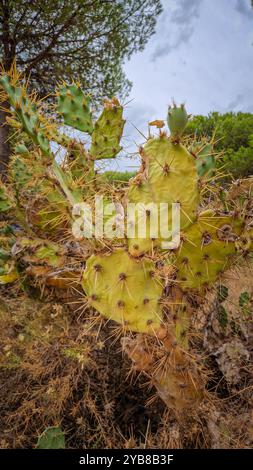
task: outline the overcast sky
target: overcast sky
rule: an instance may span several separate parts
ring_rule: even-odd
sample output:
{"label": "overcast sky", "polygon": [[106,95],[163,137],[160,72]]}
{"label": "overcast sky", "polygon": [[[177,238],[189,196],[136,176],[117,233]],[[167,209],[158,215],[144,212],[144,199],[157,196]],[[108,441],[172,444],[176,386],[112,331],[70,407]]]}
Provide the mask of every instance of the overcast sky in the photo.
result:
{"label": "overcast sky", "polygon": [[[164,10],[157,23],[156,32],[149,41],[144,51],[133,56],[130,61],[125,64],[125,71],[128,78],[132,81],[133,85],[128,101],[132,100],[125,109],[125,115],[127,123],[123,145],[128,153],[134,152],[135,146],[134,142],[139,144],[143,142],[143,138],[135,129],[133,125],[146,135],[147,131],[147,122],[154,119],[165,119],[168,105],[173,97],[177,103],[186,102],[188,112],[194,114],[207,114],[211,111],[244,111],[253,112],[253,10],[250,6],[251,0],[163,0]],[[113,162],[108,162],[107,169],[131,170],[138,168],[138,160],[119,157]]]}

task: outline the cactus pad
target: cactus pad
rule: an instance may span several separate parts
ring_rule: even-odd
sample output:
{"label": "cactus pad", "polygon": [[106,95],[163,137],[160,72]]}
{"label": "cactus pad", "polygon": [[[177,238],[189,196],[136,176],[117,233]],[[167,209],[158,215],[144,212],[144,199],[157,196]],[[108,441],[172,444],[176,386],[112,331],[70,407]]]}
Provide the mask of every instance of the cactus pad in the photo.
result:
{"label": "cactus pad", "polygon": [[57,107],[59,114],[63,115],[64,123],[78,130],[91,134],[93,130],[93,126],[92,121],[90,107],[90,100],[89,96],[85,95],[80,87],[75,84],[60,87],[59,91],[57,92],[58,98],[58,105]]}
{"label": "cactus pad", "polygon": [[3,75],[0,79],[0,84],[3,88],[8,97],[10,103],[13,107],[24,129],[36,145],[38,145],[46,156],[50,156],[50,147],[49,142],[45,134],[42,121],[38,112],[37,105],[27,96],[25,87],[18,87],[13,83],[8,75]]}
{"label": "cactus pad", "polygon": [[65,436],[60,427],[50,427],[45,429],[43,433],[39,436],[38,441],[36,447],[38,449],[64,449],[65,447]]}
{"label": "cactus pad", "polygon": [[179,140],[183,133],[188,122],[189,118],[185,108],[184,104],[178,106],[174,103],[172,107],[170,106],[168,110],[168,124],[171,134],[172,141],[173,140]]}
{"label": "cactus pad", "polygon": [[206,211],[199,215],[198,219],[188,230],[183,233],[183,242],[177,253],[176,263],[178,267],[178,273],[177,278],[183,290],[190,288],[200,289],[203,285],[209,286],[216,280],[218,276],[225,268],[229,266],[230,256],[236,254],[236,242],[239,238],[242,227],[242,222],[238,219],[234,219],[230,216],[217,216],[210,211]]}
{"label": "cactus pad", "polygon": [[[148,204],[152,202],[157,204],[164,203],[168,203],[168,213],[164,220],[166,224],[165,228],[171,231],[172,221],[172,203],[180,203],[181,214],[180,221],[181,229],[186,229],[196,218],[199,197],[197,183],[197,173],[194,159],[186,149],[180,144],[173,144],[166,136],[162,136],[156,139],[150,139],[141,151],[142,163],[142,171],[131,181],[128,193],[128,201],[137,204],[137,203]],[[148,216],[147,219],[147,238],[140,239],[136,238],[129,239],[129,252],[134,256],[138,256],[149,249],[153,246],[159,246],[162,240],[161,233],[159,233],[158,239],[153,241],[149,238],[148,225]],[[164,214],[161,209],[159,212],[161,219]]]}
{"label": "cactus pad", "polygon": [[14,204],[12,199],[3,183],[2,184],[0,180],[0,213],[9,211],[13,206]]}
{"label": "cactus pad", "polygon": [[213,149],[213,147],[211,143],[204,143],[198,142],[200,143],[196,143],[193,147],[192,150],[196,156],[196,161],[197,171],[199,176],[202,177],[206,175],[210,177],[211,176],[213,175],[215,168],[215,159]]}
{"label": "cactus pad", "polygon": [[113,98],[112,100],[106,100],[104,104],[104,108],[96,123],[95,122],[94,130],[92,136],[92,142],[90,150],[90,153],[93,158],[99,160],[97,159],[113,158],[119,153],[121,149],[120,142],[122,135],[125,122],[122,117],[123,111],[123,107],[119,103],[117,99]]}
{"label": "cactus pad", "polygon": [[84,273],[82,286],[88,297],[92,306],[106,317],[123,325],[127,331],[128,330],[153,334],[161,328],[162,316],[159,301],[162,294],[162,285],[154,278],[154,263],[150,260],[144,259],[137,261],[131,258],[126,251],[120,249],[109,255],[92,255],[87,262],[87,266]]}

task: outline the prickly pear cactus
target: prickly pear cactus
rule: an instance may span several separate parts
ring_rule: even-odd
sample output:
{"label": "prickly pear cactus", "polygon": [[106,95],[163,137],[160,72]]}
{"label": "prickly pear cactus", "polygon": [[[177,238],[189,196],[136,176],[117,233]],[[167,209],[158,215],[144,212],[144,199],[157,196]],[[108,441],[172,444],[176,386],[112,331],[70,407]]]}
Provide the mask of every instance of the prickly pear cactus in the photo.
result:
{"label": "prickly pear cactus", "polygon": [[110,254],[100,255],[94,255],[88,260],[82,283],[83,288],[87,295],[91,305],[108,318],[114,320],[122,325],[123,329],[128,330],[153,334],[162,328],[162,313],[159,301],[162,294],[162,286],[155,277],[155,267],[153,261],[147,259],[137,261],[129,256],[125,250],[119,249]]}
{"label": "prickly pear cactus", "polygon": [[[198,405],[203,397],[204,382],[193,361],[190,360],[189,356],[182,354],[181,347],[176,343],[175,339],[172,335],[167,334],[166,338],[158,340],[162,343],[163,347],[159,349],[154,347],[156,346],[150,342],[149,338],[140,335],[135,338],[123,337],[121,342],[124,353],[130,357],[134,365],[134,370],[139,371],[143,371],[151,376],[151,383],[156,387],[158,394],[168,407],[178,411],[182,411],[194,405]],[[170,360],[165,360],[169,356]]]}
{"label": "prickly pear cactus", "polygon": [[[168,114],[169,135],[164,128],[164,121],[155,120],[149,125],[158,128],[158,136],[150,136],[140,149],[141,168],[126,188],[116,191],[96,175],[93,164],[97,160],[115,157],[121,150],[120,142],[124,128],[123,109],[117,99],[105,100],[102,112],[96,122],[91,112],[90,101],[77,84],[63,85],[58,89],[58,102],[56,108],[64,124],[89,134],[90,148],[62,133],[60,121],[46,118],[34,95],[28,97],[26,85],[20,85],[16,74],[2,75],[0,82],[2,89],[0,98],[9,99],[12,106],[10,126],[15,132],[15,153],[10,164],[8,182],[0,185],[0,217],[15,233],[3,233],[0,237],[0,283],[7,284],[24,278],[35,278],[39,284],[67,288],[73,280],[84,291],[86,304],[114,323],[124,337],[122,342],[123,350],[133,362],[132,368],[146,373],[162,399],[171,407],[178,410],[197,405],[203,396],[205,380],[201,367],[188,350],[191,346],[191,319],[196,300],[204,297],[225,270],[239,257],[247,256],[253,245],[252,180],[240,182],[228,190],[208,183],[215,169],[214,158],[208,143],[200,147],[198,143],[183,146],[183,133],[189,118],[184,105],[170,107]],[[117,202],[124,202],[125,208],[137,203],[127,221],[133,233],[129,238],[125,224],[121,236],[87,240],[75,240],[72,232],[73,216],[72,210],[75,204],[90,203],[98,192],[107,200],[112,197]],[[177,242],[171,249],[165,248],[172,237],[173,203],[180,207],[180,230]],[[53,149],[56,141],[65,151],[64,161],[60,164]],[[112,217],[103,213],[102,223],[114,221],[120,215],[115,208]],[[156,216],[159,223],[157,234],[151,233],[151,224]],[[142,235],[138,232],[139,226],[144,227]]]}
{"label": "prickly pear cactus", "polygon": [[[63,230],[67,228],[71,231],[72,220],[71,213],[74,205],[95,194],[96,190],[94,166],[95,159],[114,158],[121,148],[119,144],[122,134],[125,121],[122,117],[123,108],[116,99],[105,101],[103,110],[98,120],[93,122],[90,107],[90,99],[81,89],[79,84],[61,85],[56,93],[58,100],[55,110],[67,125],[92,135],[91,148],[87,150],[82,143],[63,134],[59,130],[59,123],[52,118],[45,118],[43,111],[37,102],[34,94],[29,96],[27,92],[27,84],[20,84],[20,78],[14,66],[9,75],[4,73],[0,78],[1,100],[8,99],[12,106],[11,110],[12,116],[8,118],[10,127],[14,129],[15,143],[19,132],[21,141],[14,148],[16,153],[13,158],[10,165],[10,174],[18,199],[20,215],[22,220],[27,219],[30,225],[52,234],[59,227]],[[56,142],[65,149],[66,156],[62,166],[57,163],[52,147],[51,142]],[[29,142],[22,143],[24,132],[27,136]]]}
{"label": "prickly pear cactus", "polygon": [[41,117],[38,112],[36,103],[28,98],[27,96],[25,87],[15,86],[8,75],[3,75],[5,76],[0,77],[0,84],[3,88],[5,92],[8,96],[10,103],[13,107],[22,125],[25,132],[29,135],[36,145],[39,145],[45,155],[50,156],[50,149],[49,142],[46,136],[43,127],[43,123]]}
{"label": "prickly pear cactus", "polygon": [[[149,346],[147,340],[131,339],[131,345],[126,337],[123,342],[123,349],[134,362],[134,367],[149,373],[158,393],[169,406],[178,409],[197,405],[203,395],[204,379],[198,367],[190,359],[185,352],[189,346],[188,335],[190,331],[192,310],[191,296],[196,294],[201,297],[215,282],[223,271],[231,266],[245,237],[245,219],[242,209],[252,196],[247,192],[239,210],[221,211],[217,195],[213,196],[212,204],[204,210],[206,203],[202,195],[210,177],[210,171],[214,171],[215,164],[211,148],[207,145],[190,153],[180,142],[188,117],[184,106],[178,107],[174,106],[169,111],[168,121],[171,133],[170,139],[165,132],[160,130],[158,137],[150,137],[140,152],[142,163],[139,173],[130,183],[126,195],[127,202],[140,205],[127,222],[135,231],[134,238],[128,238],[126,246],[130,254],[123,250],[101,255],[94,255],[88,260],[83,280],[83,287],[89,298],[89,303],[103,315],[119,323],[123,331],[132,330],[159,338],[163,348],[175,358],[166,367],[156,368],[162,354],[156,342]],[[180,205],[181,218],[179,243],[171,252],[162,251],[164,241],[168,241],[160,223],[160,232],[152,239],[150,229],[153,207],[158,205],[158,220],[164,218],[166,227],[171,226],[172,220],[171,204],[176,202]],[[152,304],[152,317],[143,306],[144,298],[149,299],[150,293],[154,293],[154,285],[142,273],[140,278],[140,267],[152,259],[152,272],[155,280],[159,280],[161,286]],[[166,202],[169,207],[168,213],[163,212],[159,204]],[[145,226],[144,235],[140,236],[137,231],[138,225]],[[251,238],[251,230],[249,225],[246,231]],[[147,291],[143,289],[145,284],[149,285]],[[147,323],[151,323],[152,327],[147,328]],[[137,280],[130,284],[132,278]]]}

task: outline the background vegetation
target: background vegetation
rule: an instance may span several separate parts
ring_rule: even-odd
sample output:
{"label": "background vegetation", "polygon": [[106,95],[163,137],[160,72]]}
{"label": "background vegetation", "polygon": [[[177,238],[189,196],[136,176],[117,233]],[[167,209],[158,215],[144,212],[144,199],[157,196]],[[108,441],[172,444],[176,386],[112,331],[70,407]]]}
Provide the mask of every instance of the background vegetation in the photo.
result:
{"label": "background vegetation", "polygon": [[187,134],[192,134],[198,138],[205,137],[211,139],[213,135],[216,142],[215,149],[219,152],[223,152],[223,156],[219,161],[219,166],[225,166],[225,171],[231,173],[232,176],[236,178],[246,177],[253,174],[253,115],[250,113],[244,113],[240,112],[236,113],[231,112],[223,114],[217,112],[213,112],[206,116],[197,115],[189,123],[186,130]]}

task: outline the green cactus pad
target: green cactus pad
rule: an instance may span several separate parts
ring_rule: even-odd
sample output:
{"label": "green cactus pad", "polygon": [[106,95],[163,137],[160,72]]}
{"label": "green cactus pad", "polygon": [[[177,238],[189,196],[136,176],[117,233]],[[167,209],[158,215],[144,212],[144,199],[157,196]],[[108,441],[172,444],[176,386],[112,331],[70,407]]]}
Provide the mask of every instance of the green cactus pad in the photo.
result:
{"label": "green cactus pad", "polygon": [[[140,203],[145,204],[154,203],[158,204],[163,203],[168,203],[168,224],[165,228],[171,229],[172,223],[172,203],[180,203],[181,212],[180,225],[182,230],[186,229],[196,219],[199,196],[197,184],[198,177],[194,159],[186,149],[180,144],[173,144],[165,135],[158,138],[150,139],[141,151],[142,163],[142,170],[130,183],[128,194],[128,201],[135,204]],[[134,256],[138,256],[147,251],[152,247],[161,245],[162,240],[160,232],[157,240],[152,241],[149,237],[149,217],[146,217],[147,225],[147,238],[133,238],[129,239],[129,252]],[[159,216],[162,220],[162,213],[159,209]],[[143,205],[143,212],[145,208]]]}
{"label": "green cactus pad", "polygon": [[66,227],[66,221],[70,221],[71,217],[69,213],[69,207],[68,202],[62,193],[58,190],[49,187],[45,188],[46,193],[41,195],[41,197],[33,201],[33,205],[29,206],[27,210],[27,218],[29,222],[32,226],[37,227],[46,232],[56,232],[61,227],[65,225]]}
{"label": "green cactus pad", "polygon": [[196,163],[198,175],[201,177],[206,176],[211,176],[214,174],[215,166],[215,159],[212,144],[208,143],[204,144],[200,142],[196,143],[192,149],[196,156]]}
{"label": "green cactus pad", "polygon": [[88,297],[92,306],[103,315],[108,318],[122,324],[128,330],[152,334],[161,327],[162,318],[161,309],[159,302],[163,290],[162,285],[154,278],[154,263],[150,260],[144,259],[137,261],[130,257],[126,251],[120,249],[109,255],[93,255],[88,259],[83,278],[82,286]]}
{"label": "green cactus pad", "polygon": [[184,104],[180,105],[181,106],[176,106],[176,104],[172,104],[174,105],[168,109],[168,118],[167,118],[172,140],[179,140],[183,133],[188,122],[189,117],[185,108]]}
{"label": "green cactus pad", "polygon": [[203,285],[210,286],[217,278],[220,273],[227,267],[229,267],[230,257],[236,253],[236,244],[242,230],[242,223],[239,219],[235,219],[230,216],[217,216],[211,211],[206,211],[201,214],[196,222],[187,230],[182,234],[183,242],[176,255],[176,264],[178,268],[177,280],[183,290],[191,288],[196,289],[200,289]]}
{"label": "green cactus pad", "polygon": [[64,256],[63,258],[64,250],[60,246],[53,242],[47,240],[26,238],[25,237],[17,240],[14,246],[12,251],[15,256],[22,252],[22,259],[26,262],[33,264],[41,264],[53,267],[61,267],[64,263]]}
{"label": "green cactus pad", "polygon": [[16,146],[15,149],[15,153],[19,154],[23,154],[27,155],[29,152],[28,148],[23,144],[20,144]]}
{"label": "green cactus pad", "polygon": [[73,180],[83,180],[84,175],[85,173],[85,181],[94,178],[94,162],[90,159],[88,154],[82,143],[77,142],[68,146],[67,147],[67,151],[65,159],[66,165],[71,173]]}
{"label": "green cactus pad", "polygon": [[23,87],[18,87],[11,83],[11,79],[8,75],[4,75],[0,77],[0,84],[3,88],[8,97],[11,105],[14,109],[25,131],[30,137],[36,145],[40,146],[41,149],[45,155],[49,156],[51,155],[49,142],[46,136],[38,113],[37,106],[34,102],[32,102],[26,94],[26,89]]}
{"label": "green cactus pad", "polygon": [[12,178],[15,185],[16,189],[24,188],[28,187],[27,186],[34,178],[32,170],[33,169],[29,169],[25,161],[20,157],[16,157],[12,159],[10,167],[10,174]]}
{"label": "green cactus pad", "polygon": [[70,126],[78,130],[91,134],[93,130],[92,118],[90,108],[90,100],[89,96],[85,95],[79,85],[73,84],[60,87],[59,91],[57,92],[58,98],[58,103],[57,110],[63,117],[65,124]]}
{"label": "green cactus pad", "polygon": [[14,203],[6,188],[2,182],[0,180],[0,213],[9,211],[14,205]]}
{"label": "green cactus pad", "polygon": [[64,449],[65,447],[65,436],[60,427],[48,427],[39,437],[37,442],[36,449]]}
{"label": "green cactus pad", "polygon": [[114,158],[121,150],[120,142],[122,135],[125,122],[122,117],[123,112],[123,108],[115,98],[105,101],[104,108],[101,114],[95,124],[92,136],[92,141],[90,151],[91,156],[96,160],[110,158]]}

